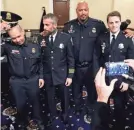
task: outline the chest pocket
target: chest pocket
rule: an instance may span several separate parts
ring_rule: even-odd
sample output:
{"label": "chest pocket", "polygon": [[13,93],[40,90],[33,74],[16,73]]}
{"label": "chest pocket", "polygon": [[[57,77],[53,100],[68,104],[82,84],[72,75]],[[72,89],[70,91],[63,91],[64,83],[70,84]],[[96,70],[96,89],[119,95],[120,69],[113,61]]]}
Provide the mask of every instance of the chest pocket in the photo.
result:
{"label": "chest pocket", "polygon": [[36,59],[40,58],[40,55],[37,53],[31,53],[29,57],[31,59]]}
{"label": "chest pocket", "polygon": [[88,37],[92,38],[96,38],[98,36],[97,32],[95,32],[89,31],[88,33]]}
{"label": "chest pocket", "polygon": [[11,53],[10,56],[10,57],[14,59],[14,58],[17,59],[21,59],[22,58],[21,54],[15,54]]}

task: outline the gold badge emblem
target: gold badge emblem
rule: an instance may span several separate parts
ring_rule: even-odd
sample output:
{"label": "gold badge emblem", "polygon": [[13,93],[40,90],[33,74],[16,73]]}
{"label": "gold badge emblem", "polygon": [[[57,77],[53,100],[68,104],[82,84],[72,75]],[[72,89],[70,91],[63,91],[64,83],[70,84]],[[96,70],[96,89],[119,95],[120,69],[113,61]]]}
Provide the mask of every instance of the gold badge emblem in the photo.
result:
{"label": "gold badge emblem", "polygon": [[96,28],[92,28],[92,33],[96,33]]}
{"label": "gold badge emblem", "polygon": [[6,18],[7,20],[11,20],[11,13],[7,12],[9,13],[6,13]]}
{"label": "gold badge emblem", "polygon": [[36,52],[35,48],[32,48],[32,53],[35,53]]}

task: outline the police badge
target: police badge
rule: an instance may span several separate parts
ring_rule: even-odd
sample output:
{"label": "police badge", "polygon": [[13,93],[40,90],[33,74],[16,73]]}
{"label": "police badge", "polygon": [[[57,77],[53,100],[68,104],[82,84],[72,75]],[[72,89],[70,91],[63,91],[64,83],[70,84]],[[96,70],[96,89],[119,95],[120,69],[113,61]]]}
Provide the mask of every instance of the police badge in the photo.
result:
{"label": "police badge", "polygon": [[35,53],[36,52],[35,48],[32,48],[32,53]]}
{"label": "police badge", "polygon": [[96,28],[94,26],[92,29],[92,33],[96,33]]}
{"label": "police badge", "polygon": [[122,43],[121,42],[118,46],[119,49],[123,49],[124,48],[124,44]]}
{"label": "police badge", "polygon": [[64,44],[62,43],[60,43],[59,47],[60,49],[64,49]]}

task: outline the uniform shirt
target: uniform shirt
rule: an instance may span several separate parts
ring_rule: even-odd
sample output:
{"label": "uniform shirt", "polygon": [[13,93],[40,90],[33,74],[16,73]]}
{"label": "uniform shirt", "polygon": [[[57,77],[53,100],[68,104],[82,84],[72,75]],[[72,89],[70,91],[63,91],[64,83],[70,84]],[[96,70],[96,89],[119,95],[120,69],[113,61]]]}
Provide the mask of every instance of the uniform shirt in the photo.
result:
{"label": "uniform shirt", "polygon": [[49,38],[49,43],[51,41],[51,37],[53,37],[53,41],[54,43],[57,33],[56,31],[54,34],[55,35],[50,35]]}
{"label": "uniform shirt", "polygon": [[30,78],[30,77],[35,75],[39,75],[42,80],[43,78],[43,67],[41,61],[41,53],[40,48],[38,44],[33,44],[32,41],[29,41],[25,40],[25,43],[22,45],[17,45],[13,43],[11,43],[3,44],[1,47],[1,55],[7,55],[9,66],[9,71],[11,74],[11,76],[14,76],[20,78]]}
{"label": "uniform shirt", "polygon": [[115,40],[116,39],[120,31],[117,32],[113,34],[114,33],[110,32],[110,43],[111,44],[113,38],[112,34],[113,35],[115,36]]}
{"label": "uniform shirt", "polygon": [[103,22],[92,18],[88,18],[86,22],[83,24],[79,23],[78,19],[75,19],[66,23],[64,27],[63,31],[70,34],[72,37],[73,42],[74,46],[74,54],[76,62],[77,63],[88,62],[92,62],[93,56],[94,45],[98,36],[101,34],[99,33],[105,32],[107,30]]}

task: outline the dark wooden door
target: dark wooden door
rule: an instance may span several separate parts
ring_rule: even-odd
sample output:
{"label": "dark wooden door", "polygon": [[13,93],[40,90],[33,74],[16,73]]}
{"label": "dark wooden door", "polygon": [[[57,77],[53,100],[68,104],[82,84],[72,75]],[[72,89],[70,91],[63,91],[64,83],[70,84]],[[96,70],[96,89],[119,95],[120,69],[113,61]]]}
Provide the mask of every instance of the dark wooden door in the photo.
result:
{"label": "dark wooden door", "polygon": [[54,13],[58,18],[59,19],[58,23],[58,27],[61,27],[65,25],[63,24],[69,20],[69,6],[70,2],[69,1],[71,0],[53,0],[53,7]]}

